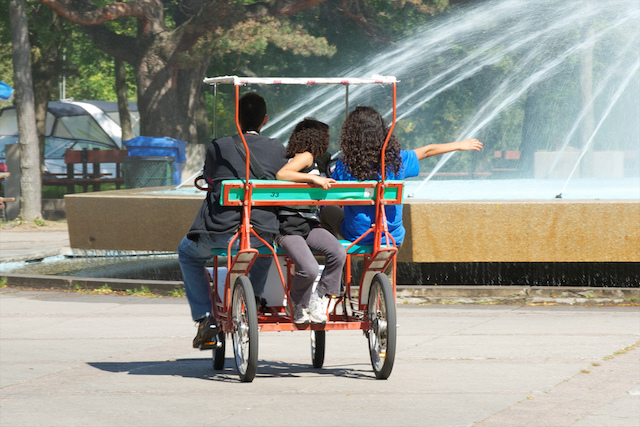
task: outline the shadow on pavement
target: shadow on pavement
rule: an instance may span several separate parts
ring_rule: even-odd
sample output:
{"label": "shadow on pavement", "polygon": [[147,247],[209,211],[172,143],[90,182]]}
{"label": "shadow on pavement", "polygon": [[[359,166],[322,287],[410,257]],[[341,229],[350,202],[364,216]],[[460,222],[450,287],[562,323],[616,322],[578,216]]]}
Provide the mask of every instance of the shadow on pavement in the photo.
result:
{"label": "shadow on pavement", "polygon": [[[91,362],[87,364],[103,371],[115,373],[122,373],[126,372],[132,375],[164,375],[220,381],[239,381],[233,358],[226,358],[224,370],[217,371],[212,368],[212,359],[195,358],[193,359],[180,359],[163,361],[117,362]],[[360,370],[361,364],[356,365],[351,369],[345,369],[345,365],[340,365],[340,368],[325,367],[318,369],[314,368],[309,364],[303,364],[267,361],[258,362],[258,367],[256,377],[261,378],[293,378],[308,374],[370,380],[375,380],[375,376],[369,366]]]}

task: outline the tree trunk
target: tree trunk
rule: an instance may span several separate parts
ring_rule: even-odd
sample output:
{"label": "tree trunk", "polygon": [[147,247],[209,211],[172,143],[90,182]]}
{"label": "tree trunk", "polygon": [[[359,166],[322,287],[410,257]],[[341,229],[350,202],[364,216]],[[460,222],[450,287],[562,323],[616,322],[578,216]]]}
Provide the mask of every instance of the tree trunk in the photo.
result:
{"label": "tree trunk", "polygon": [[48,107],[49,96],[52,86],[52,79],[48,72],[39,72],[41,67],[46,65],[35,59],[32,69],[34,70],[33,78],[34,98],[34,105],[36,124],[36,130],[38,138],[38,142],[40,161],[40,171],[44,172],[44,150],[46,127],[46,118]]}
{"label": "tree trunk", "polygon": [[116,90],[120,122],[122,132],[121,139],[123,142],[133,138],[130,113],[128,102],[126,79],[126,67],[123,60],[115,58],[115,78]]}
{"label": "tree trunk", "polygon": [[41,218],[42,202],[41,176],[40,169],[40,156],[36,126],[30,55],[30,44],[28,36],[28,28],[24,0],[10,0],[10,21],[12,38],[14,81],[16,94],[15,99],[17,112],[20,140],[21,192],[21,215],[24,220],[31,221]]}
{"label": "tree trunk", "polygon": [[180,69],[177,60],[169,62],[162,62],[157,55],[146,54],[137,70],[138,94],[138,108],[141,118],[141,125],[140,134],[146,136],[171,137],[191,143],[208,142],[208,135],[199,135],[196,117],[200,105],[203,86],[202,80],[209,60],[203,60],[201,65],[195,68]]}

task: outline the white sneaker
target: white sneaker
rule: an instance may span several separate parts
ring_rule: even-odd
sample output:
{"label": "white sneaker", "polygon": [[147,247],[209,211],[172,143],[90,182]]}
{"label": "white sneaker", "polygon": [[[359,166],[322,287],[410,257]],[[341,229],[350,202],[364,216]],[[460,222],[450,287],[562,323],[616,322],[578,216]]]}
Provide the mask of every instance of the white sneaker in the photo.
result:
{"label": "white sneaker", "polygon": [[[305,308],[299,305],[292,303],[293,307],[294,313],[292,317],[295,324],[308,324],[311,320],[309,316],[309,312],[308,308]],[[290,317],[290,310],[287,304],[285,311]]]}
{"label": "white sneaker", "polygon": [[314,292],[311,297],[309,305],[309,317],[312,323],[325,323],[328,321],[326,312],[328,303],[328,298],[324,297],[321,298]]}

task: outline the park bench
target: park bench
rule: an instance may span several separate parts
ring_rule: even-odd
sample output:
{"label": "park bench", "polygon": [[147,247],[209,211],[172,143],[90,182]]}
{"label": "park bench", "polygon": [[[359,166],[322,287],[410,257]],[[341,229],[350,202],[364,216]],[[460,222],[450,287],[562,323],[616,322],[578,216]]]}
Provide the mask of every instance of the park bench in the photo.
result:
{"label": "park bench", "polygon": [[[101,184],[108,183],[115,183],[118,190],[124,183],[122,164],[128,155],[127,150],[101,150],[96,148],[92,150],[69,150],[65,151],[65,163],[67,166],[67,173],[60,177],[48,178],[44,178],[42,182],[43,186],[67,186],[67,193],[75,193],[75,186],[78,185],[82,186],[83,192],[87,192],[90,184],[92,187],[92,191],[99,191]],[[115,164],[115,170],[113,174],[101,172],[101,165],[107,163],[111,163]],[[82,172],[76,172],[75,165],[82,165]],[[93,165],[90,173],[89,171],[89,165]]]}

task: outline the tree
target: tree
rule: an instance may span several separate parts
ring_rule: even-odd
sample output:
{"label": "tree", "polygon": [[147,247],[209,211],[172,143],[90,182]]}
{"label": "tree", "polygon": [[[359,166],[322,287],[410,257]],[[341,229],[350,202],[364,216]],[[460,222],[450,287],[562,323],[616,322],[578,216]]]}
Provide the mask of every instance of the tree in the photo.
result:
{"label": "tree", "polygon": [[[209,137],[200,133],[195,119],[202,102],[202,79],[216,45],[235,28],[239,30],[237,36],[242,37],[244,32],[256,27],[273,29],[266,37],[267,41],[279,41],[293,47],[302,40],[315,39],[297,28],[288,28],[275,19],[283,18],[320,3],[325,0],[273,0],[261,3],[241,1],[235,2],[213,0],[203,1],[196,0],[176,2],[156,0],[136,0],[128,2],[110,2],[98,8],[89,0],[40,0],[66,20],[82,26],[96,46],[113,57],[128,62],[135,70],[138,94],[138,107],[141,117],[141,134],[149,136],[169,136],[190,142],[205,141]],[[131,35],[110,23],[115,20],[128,20],[137,24],[136,36]],[[313,49],[302,44],[299,48],[306,51]],[[326,41],[317,40],[317,44],[326,45]],[[282,37],[287,34],[291,36],[287,41]]]}
{"label": "tree", "polygon": [[21,186],[21,215],[25,220],[30,221],[41,218],[41,195],[40,160],[38,139],[36,128],[35,110],[30,58],[31,50],[28,35],[28,28],[24,0],[11,0],[9,8],[12,38],[15,95],[20,139],[19,144],[20,148]]}
{"label": "tree", "polygon": [[115,59],[115,81],[120,123],[122,133],[121,137],[122,141],[126,141],[132,139],[133,135],[131,122],[130,111],[128,105],[128,100],[126,82],[126,68],[124,62],[119,59]]}
{"label": "tree", "polygon": [[[207,142],[210,136],[202,119],[205,115],[201,113],[204,104],[202,79],[213,57],[221,61],[228,61],[233,54],[237,62],[233,69],[242,70],[244,75],[251,75],[251,69],[246,66],[248,56],[254,59],[264,53],[267,46],[273,46],[286,56],[290,52],[298,56],[331,57],[337,50],[326,41],[331,32],[312,20],[301,22],[294,17],[319,5],[327,3],[334,13],[343,15],[351,23],[347,27],[359,28],[362,34],[378,42],[382,40],[380,28],[385,27],[387,34],[398,34],[426,14],[441,12],[448,4],[449,0],[411,0],[400,2],[389,0],[370,2],[358,0],[267,0],[262,2],[242,0],[231,1],[213,0],[134,0],[126,2],[101,1],[99,6],[91,0],[39,0],[65,19],[81,26],[98,48],[117,59],[125,61],[133,67],[136,76],[138,109],[141,117],[141,134],[149,136],[170,136],[190,142]],[[323,35],[312,36],[307,29],[312,27]],[[330,26],[338,27],[332,21],[323,21]]]}

